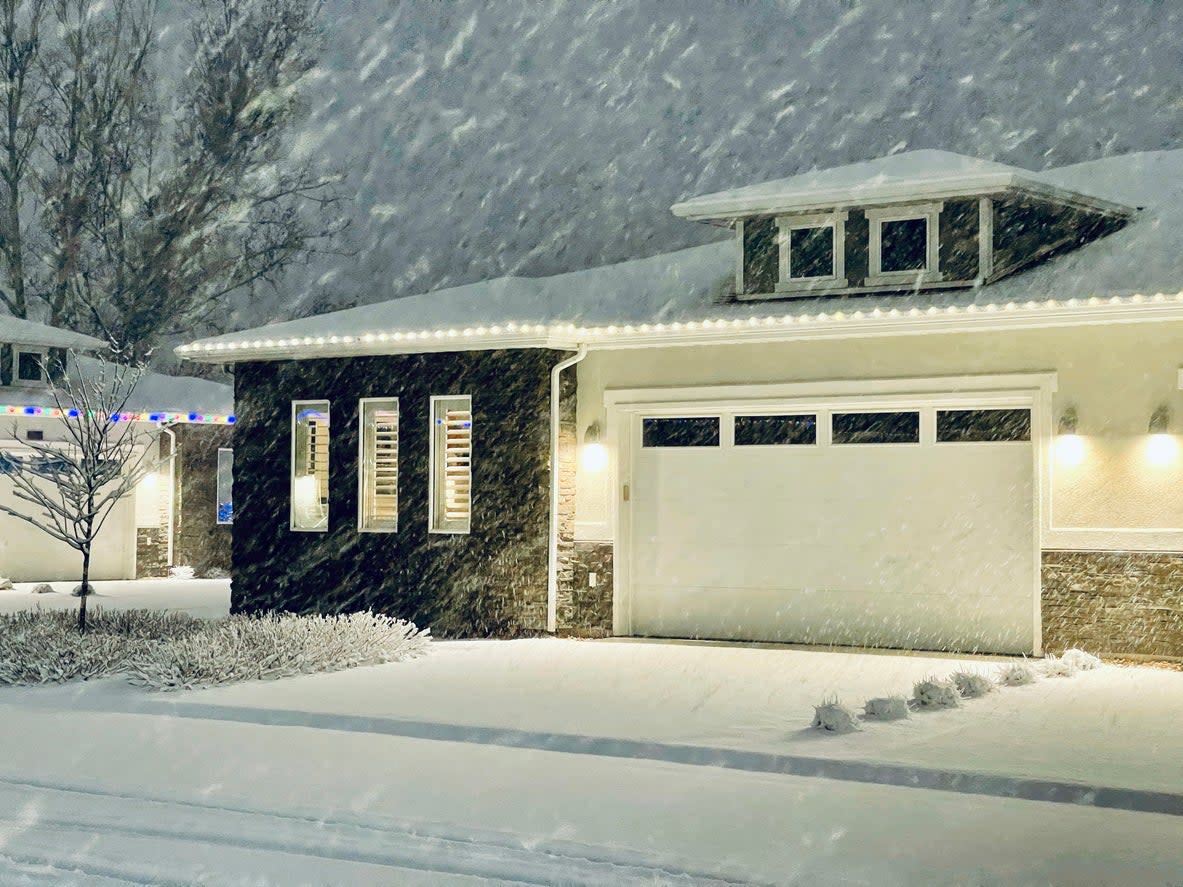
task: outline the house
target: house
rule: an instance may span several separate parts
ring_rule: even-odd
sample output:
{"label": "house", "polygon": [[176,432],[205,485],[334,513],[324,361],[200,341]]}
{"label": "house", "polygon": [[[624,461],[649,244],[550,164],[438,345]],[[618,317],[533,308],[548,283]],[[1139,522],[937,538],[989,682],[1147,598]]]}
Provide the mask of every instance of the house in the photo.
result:
{"label": "house", "polygon": [[674,205],[675,215],[729,231],[718,243],[542,279],[502,278],[197,341],[177,349],[183,358],[235,366],[239,487],[233,557],[233,608],[341,611],[373,606],[455,634],[547,631],[1039,654],[1075,645],[1110,653],[1183,656],[1183,458],[1178,451],[1183,330],[1183,151],[1136,154],[1038,172],[938,151],[917,151],[703,196]]}
{"label": "house", "polygon": [[[160,465],[139,483],[134,494],[117,504],[95,545],[91,574],[94,579],[124,579],[167,575],[170,566],[191,565],[198,576],[229,569],[230,525],[233,521],[231,491],[233,400],[231,387],[216,382],[144,372],[127,405],[127,418],[152,429],[150,463]],[[35,457],[28,441],[49,442],[65,438],[47,372],[57,377],[76,370],[93,375],[98,363],[86,353],[103,351],[106,344],[92,337],[5,315],[0,318],[0,501],[22,508],[4,479],[5,467],[17,459]],[[22,581],[76,579],[81,565],[77,553],[34,527],[7,514],[0,514],[0,576]]]}

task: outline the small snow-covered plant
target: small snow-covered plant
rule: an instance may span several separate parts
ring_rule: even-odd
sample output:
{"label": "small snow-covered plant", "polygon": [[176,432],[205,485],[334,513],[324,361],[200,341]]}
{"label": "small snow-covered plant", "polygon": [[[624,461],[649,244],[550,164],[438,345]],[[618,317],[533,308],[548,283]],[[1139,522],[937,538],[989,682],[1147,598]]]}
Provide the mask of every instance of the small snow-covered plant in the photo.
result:
{"label": "small snow-covered plant", "polygon": [[1060,658],[1053,656],[1049,656],[1042,663],[1041,668],[1044,675],[1048,677],[1071,677],[1075,675],[1078,670],[1071,660]]}
{"label": "small snow-covered plant", "polygon": [[0,576],[0,590],[9,590],[13,589],[13,584],[12,580],[7,577]]}
{"label": "small snow-covered plant", "polygon": [[169,567],[169,578],[188,580],[194,578],[195,572],[193,566],[181,565]]}
{"label": "small snow-covered plant", "polygon": [[816,729],[835,734],[845,734],[858,730],[857,716],[855,712],[839,702],[836,697],[829,697],[819,705],[815,707],[815,715],[811,726]]}
{"label": "small snow-covered plant", "polygon": [[995,689],[995,682],[986,675],[977,672],[965,671],[958,671],[952,675],[952,679],[960,694],[964,698],[978,698],[986,695]]}
{"label": "small snow-covered plant", "polygon": [[1085,671],[1097,669],[1101,666],[1102,662],[1098,657],[1076,648],[1071,648],[1064,652],[1061,659],[1070,663],[1079,671]]}
{"label": "small snow-covered plant", "polygon": [[914,686],[912,703],[919,708],[948,708],[955,707],[959,704],[960,696],[957,686],[952,680],[931,677],[918,682]]}
{"label": "small snow-covered plant", "polygon": [[889,697],[878,697],[867,700],[864,704],[864,718],[869,719],[888,721],[901,719],[909,717],[909,711],[907,701],[903,696],[893,696]]}
{"label": "small snow-covered plant", "polygon": [[31,593],[36,594],[41,594],[54,593],[53,587],[48,583],[39,583],[31,589]]}
{"label": "small snow-covered plant", "polygon": [[999,685],[1011,687],[1030,685],[1036,681],[1036,673],[1029,663],[1023,661],[1005,664],[999,669],[997,680]]}

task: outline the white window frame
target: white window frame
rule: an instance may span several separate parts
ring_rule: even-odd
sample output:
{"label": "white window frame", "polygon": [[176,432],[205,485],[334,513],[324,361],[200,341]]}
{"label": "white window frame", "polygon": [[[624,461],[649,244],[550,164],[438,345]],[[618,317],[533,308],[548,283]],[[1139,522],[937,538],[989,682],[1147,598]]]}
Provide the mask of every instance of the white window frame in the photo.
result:
{"label": "white window frame", "polygon": [[[848,211],[837,212],[810,215],[780,216],[775,219],[778,230],[777,237],[779,256],[779,270],[776,288],[777,292],[814,292],[818,290],[843,289],[849,287],[845,274],[845,226],[848,216]],[[825,276],[792,278],[791,273],[791,235],[794,230],[827,227],[831,228],[833,264],[830,275]]]}
{"label": "white window frame", "polygon": [[[325,520],[322,525],[313,527],[301,527],[296,525],[296,435],[298,411],[303,407],[324,405],[326,414],[330,415],[329,428],[331,449],[331,401],[326,399],[291,400],[290,429],[289,492],[289,529],[294,532],[327,533],[329,528],[329,507],[326,502]],[[331,451],[326,470],[328,480],[327,484],[331,493]]]}
{"label": "white window frame", "polygon": [[473,503],[473,468],[475,461],[475,444],[474,423],[470,425],[469,488],[469,505],[467,517],[464,521],[448,520],[444,515],[438,514],[436,491],[444,470],[444,457],[445,449],[441,446],[436,424],[437,403],[463,400],[468,402],[468,411],[472,416],[472,396],[465,394],[431,396],[428,411],[430,450],[429,479],[429,504],[428,527],[429,533],[458,535],[469,534],[471,530]]}
{"label": "white window frame", "polygon": [[[28,346],[13,346],[12,381],[12,386],[41,387],[48,387],[49,383],[48,377],[49,363],[48,349]],[[19,374],[20,358],[23,354],[35,355],[39,358],[40,374],[38,380],[22,379]]]}
{"label": "white window frame", "polygon": [[[866,284],[872,286],[904,283],[911,285],[922,284],[942,279],[939,264],[939,215],[943,208],[942,202],[900,206],[873,208],[865,210],[869,228],[868,251],[868,273]],[[882,225],[887,222],[907,221],[917,219],[926,220],[926,265],[925,269],[886,272],[882,271]]]}
{"label": "white window frame", "polygon": [[222,520],[219,511],[222,497],[219,482],[219,478],[221,471],[222,453],[230,453],[230,463],[231,485],[233,484],[233,448],[224,448],[218,448],[216,457],[215,490],[215,520],[217,525],[233,525],[233,495],[232,491],[230,501],[232,512],[231,520]]}
{"label": "white window frame", "polygon": [[[367,487],[365,474],[367,466],[366,442],[367,438],[366,415],[366,407],[370,404],[383,404],[396,414],[396,429],[401,423],[401,413],[398,397],[365,397],[358,400],[358,503],[357,528],[359,533],[397,533],[399,524],[401,467],[401,441],[396,445],[395,458],[396,471],[395,486],[395,513],[393,527],[375,527],[366,525],[366,495]],[[396,440],[400,437],[396,432]]]}

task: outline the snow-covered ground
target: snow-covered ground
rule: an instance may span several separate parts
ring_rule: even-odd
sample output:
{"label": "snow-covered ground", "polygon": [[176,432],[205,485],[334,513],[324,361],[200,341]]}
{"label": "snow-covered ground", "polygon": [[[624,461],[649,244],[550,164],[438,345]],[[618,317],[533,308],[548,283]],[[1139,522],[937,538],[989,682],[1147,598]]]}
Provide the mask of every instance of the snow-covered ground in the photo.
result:
{"label": "snow-covered ground", "polygon": [[[416,884],[523,883],[545,884],[710,883],[920,885],[1169,885],[1183,874],[1183,737],[1183,673],[1114,667],[997,692],[956,710],[925,714],[839,738],[806,730],[813,704],[832,692],[854,706],[870,695],[908,691],[913,680],[967,666],[990,670],[988,660],[726,645],[550,639],[508,642],[439,642],[425,659],[340,673],[161,696],[110,682],[0,692],[0,883]],[[181,593],[199,596],[192,582],[160,584],[174,605]]]}
{"label": "snow-covered ground", "polygon": [[[230,580],[196,579],[151,579],[130,581],[97,581],[92,583],[96,593],[88,600],[88,606],[115,609],[147,609],[184,611],[198,617],[211,618],[227,615],[229,608]],[[76,608],[79,600],[70,593],[79,584],[79,580],[46,583],[54,589],[54,593],[33,594],[32,589],[41,583],[15,583],[14,588],[0,590],[0,614],[35,608],[59,610]]]}

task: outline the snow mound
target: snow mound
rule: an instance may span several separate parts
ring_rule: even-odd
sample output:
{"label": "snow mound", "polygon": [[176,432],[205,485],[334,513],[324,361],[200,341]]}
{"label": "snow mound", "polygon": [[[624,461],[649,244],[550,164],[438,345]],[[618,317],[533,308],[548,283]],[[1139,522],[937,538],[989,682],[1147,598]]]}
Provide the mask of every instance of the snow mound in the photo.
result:
{"label": "snow mound", "polygon": [[977,672],[959,671],[952,675],[952,679],[960,694],[964,698],[978,698],[986,695],[995,689],[995,682],[986,675]]}
{"label": "snow mound", "polygon": [[1036,680],[1036,674],[1032,667],[1026,662],[1017,662],[1002,666],[999,670],[997,680],[1000,685],[1013,687],[1033,684]]}
{"label": "snow mound", "polygon": [[878,697],[867,700],[864,704],[864,718],[868,719],[888,721],[901,719],[909,717],[908,701],[902,696],[892,696],[890,697]]}
{"label": "snow mound", "polygon": [[1074,663],[1068,659],[1049,656],[1043,661],[1041,669],[1044,675],[1050,677],[1072,677],[1077,673],[1078,669]]}
{"label": "snow mound", "polygon": [[845,734],[859,730],[856,712],[841,704],[835,697],[824,701],[821,705],[815,706],[815,715],[811,726],[816,729],[833,734]]}
{"label": "snow mound", "polygon": [[1097,656],[1088,653],[1080,649],[1074,648],[1065,651],[1060,659],[1070,663],[1079,671],[1085,671],[1097,669],[1101,666],[1102,662]]}
{"label": "snow mound", "polygon": [[53,587],[48,583],[39,583],[31,589],[31,594],[43,594],[54,593]]}
{"label": "snow mound", "polygon": [[366,612],[337,616],[270,615],[259,617],[243,615],[208,621],[185,614],[143,610],[107,612],[97,608],[89,617],[87,634],[77,632],[77,615],[72,611],[25,611],[0,617],[0,684],[29,685],[123,675],[136,686],[167,690],[333,671],[397,661],[424,654],[431,634],[405,621]]}
{"label": "snow mound", "polygon": [[7,577],[0,576],[0,590],[10,590],[13,588],[13,584],[12,580]]}
{"label": "snow mound", "polygon": [[957,685],[951,680],[932,677],[915,683],[913,693],[913,704],[918,708],[950,708],[959,705],[960,695]]}

